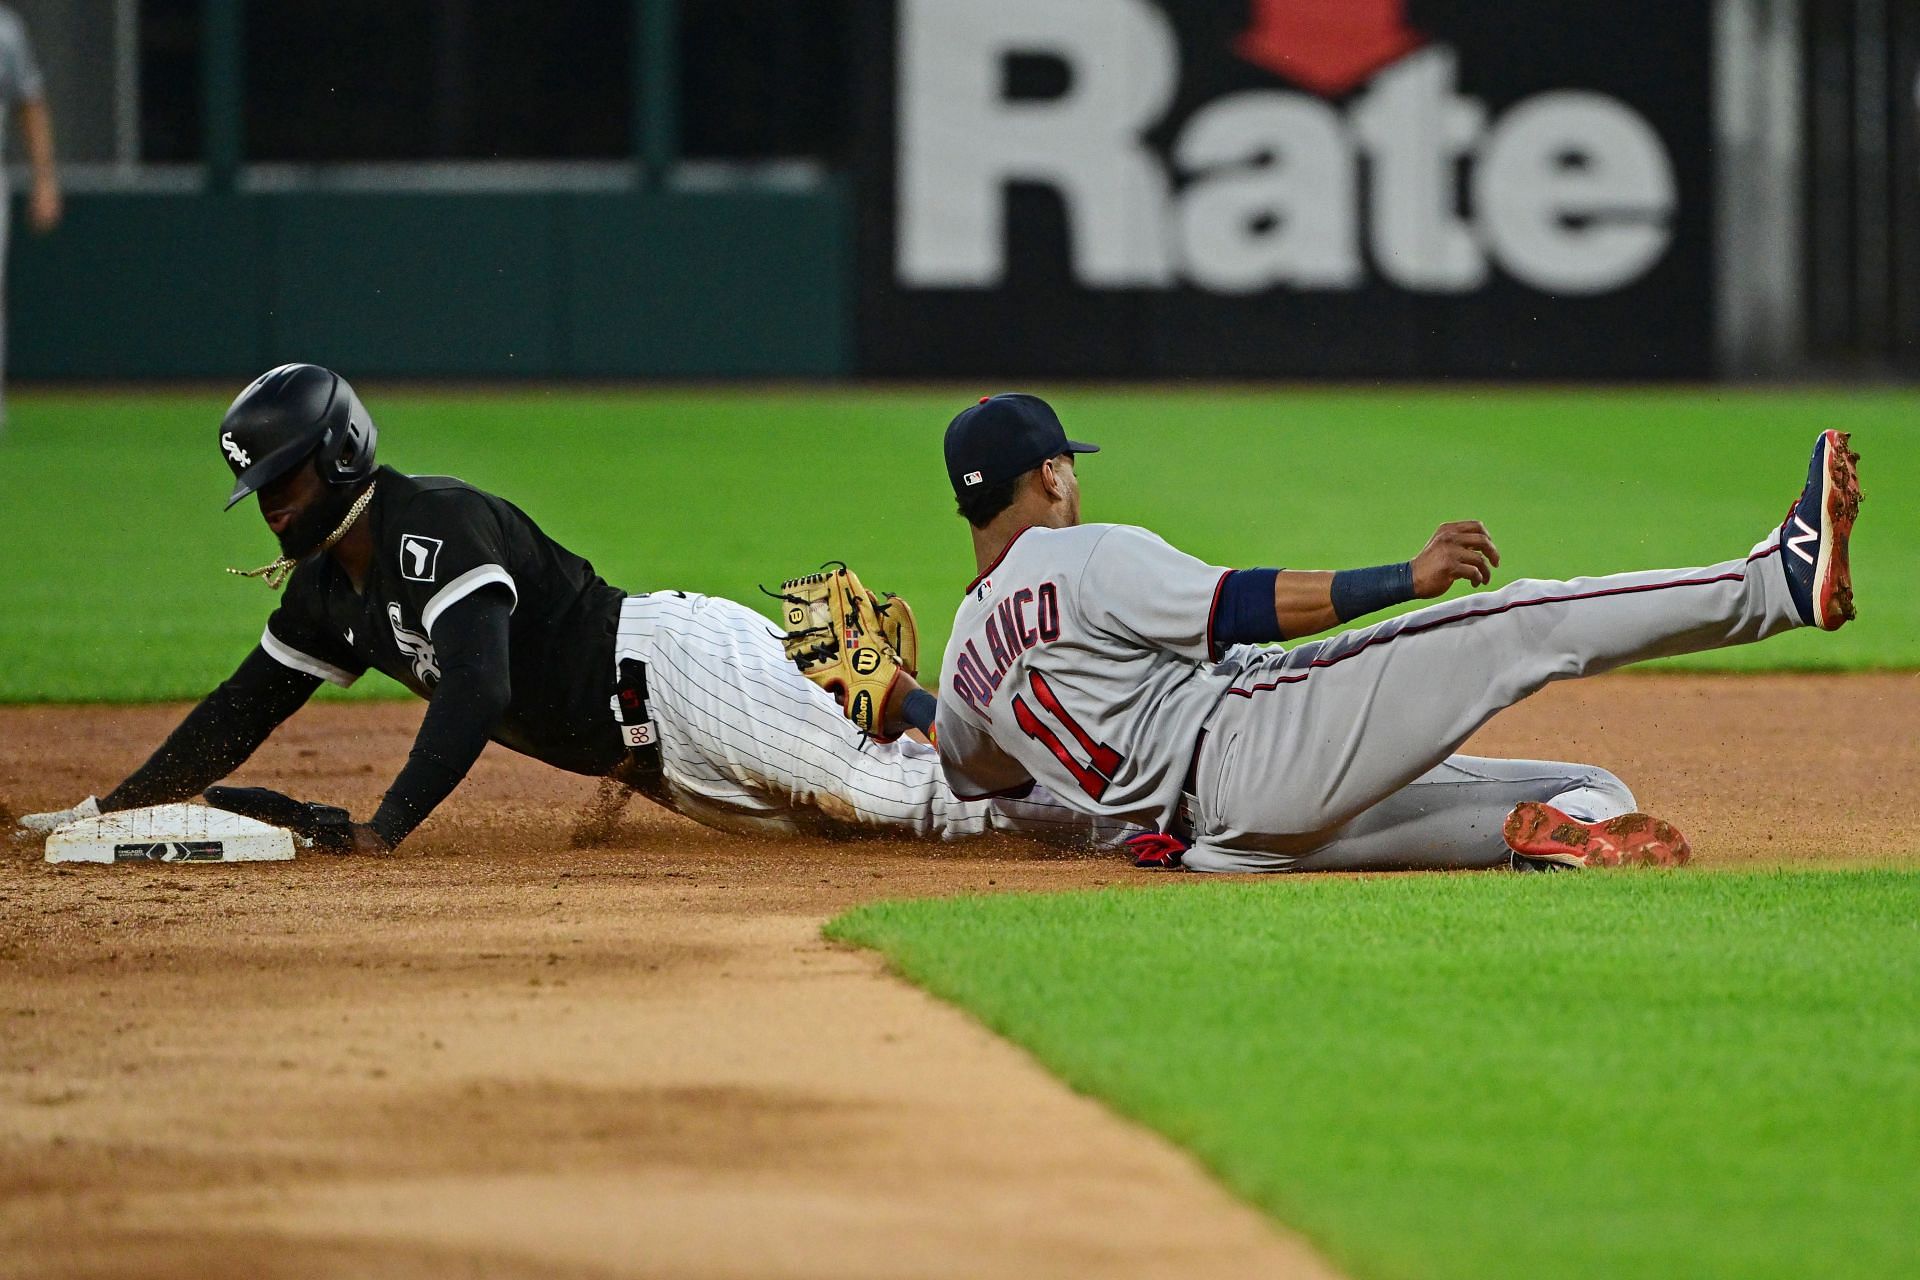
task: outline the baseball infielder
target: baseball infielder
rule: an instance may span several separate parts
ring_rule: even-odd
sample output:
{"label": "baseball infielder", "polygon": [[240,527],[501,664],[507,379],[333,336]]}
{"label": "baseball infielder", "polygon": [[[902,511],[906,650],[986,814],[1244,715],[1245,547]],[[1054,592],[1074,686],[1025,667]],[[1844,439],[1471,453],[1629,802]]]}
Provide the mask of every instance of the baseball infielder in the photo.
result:
{"label": "baseball infielder", "polygon": [[1853,616],[1848,541],[1860,498],[1854,455],[1838,431],[1819,436],[1804,489],[1784,522],[1748,554],[1713,566],[1557,582],[1524,580],[1290,649],[1254,647],[1320,631],[1401,601],[1441,596],[1457,580],[1485,586],[1500,554],[1480,523],[1445,524],[1411,562],[1343,573],[1222,569],[1184,554],[1143,528],[1081,524],[1074,455],[1096,448],[1069,441],[1052,409],[1033,396],[1001,395],[959,413],[944,439],[950,482],[971,528],[979,573],[956,612],[937,715],[939,754],[949,782],[963,796],[1020,795],[1039,784],[1091,814],[1145,824],[1160,834],[1139,849],[1142,863],[1214,871],[1581,866],[1685,862],[1689,845],[1671,825],[1640,812],[1620,779],[1592,765],[1470,758],[1453,752],[1493,714],[1555,680],[1598,673],[1639,660],[1751,642],[1803,625],[1835,629]]}
{"label": "baseball infielder", "polygon": [[[62,199],[55,166],[51,113],[45,98],[43,77],[29,43],[24,23],[11,7],[0,5],[0,136],[4,135],[5,110],[15,107],[34,176],[27,204],[30,225],[37,232],[51,231],[58,223],[62,213]],[[10,204],[0,183],[0,430],[5,427],[4,376],[5,365],[4,268],[10,220]]]}
{"label": "baseball infielder", "polygon": [[220,447],[236,478],[228,507],[253,493],[284,557],[253,573],[287,589],[256,645],[231,678],[204,700],[140,769],[100,800],[22,820],[28,832],[44,832],[75,817],[187,799],[234,770],[325,681],[345,686],[374,667],[430,702],[409,760],[368,822],[349,823],[343,811],[277,797],[254,813],[313,835],[337,851],[382,852],[399,844],[461,781],[490,739],[566,771],[616,779],[706,824],[758,832],[858,828],[949,839],[1000,830],[1083,845],[1117,839],[1131,829],[1087,816],[1039,791],[1020,801],[962,801],[943,783],[932,747],[907,741],[881,742],[854,729],[824,690],[800,675],[765,618],[731,601],[674,591],[629,595],[611,586],[510,503],[447,477],[411,477],[375,464],[376,427],[346,381],[319,366],[291,364],[266,373],[239,395],[220,426]]}

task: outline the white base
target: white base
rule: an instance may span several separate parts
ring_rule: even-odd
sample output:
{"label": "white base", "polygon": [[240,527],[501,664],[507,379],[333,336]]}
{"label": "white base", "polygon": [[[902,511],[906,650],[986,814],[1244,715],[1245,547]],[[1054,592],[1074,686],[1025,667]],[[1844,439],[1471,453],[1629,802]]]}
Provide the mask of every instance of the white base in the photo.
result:
{"label": "white base", "polygon": [[80,820],[60,826],[47,839],[44,858],[49,863],[76,862],[108,864],[119,862],[247,862],[292,860],[295,856],[295,839],[290,831],[204,805],[180,803],[128,810]]}

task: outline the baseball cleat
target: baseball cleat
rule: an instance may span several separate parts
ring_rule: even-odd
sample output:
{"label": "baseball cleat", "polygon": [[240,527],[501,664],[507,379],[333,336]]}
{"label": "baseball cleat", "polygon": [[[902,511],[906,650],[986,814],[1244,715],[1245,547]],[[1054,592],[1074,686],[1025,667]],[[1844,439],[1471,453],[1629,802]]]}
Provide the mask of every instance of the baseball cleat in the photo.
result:
{"label": "baseball cleat", "polygon": [[1182,857],[1191,844],[1169,833],[1149,832],[1130,837],[1123,842],[1134,860],[1133,865],[1138,868],[1164,870],[1178,870],[1183,868]]}
{"label": "baseball cleat", "polygon": [[1849,448],[1849,434],[1834,430],[1823,431],[1813,450],[1806,485],[1780,529],[1781,561],[1794,603],[1803,623],[1833,631],[1855,617],[1848,543],[1862,498],[1857,471],[1858,455]]}
{"label": "baseball cleat", "polygon": [[1547,870],[1631,865],[1680,866],[1692,856],[1689,841],[1670,823],[1639,811],[1596,822],[1583,822],[1546,803],[1524,802],[1516,806],[1504,823],[1503,836],[1513,854],[1513,864],[1516,870]]}

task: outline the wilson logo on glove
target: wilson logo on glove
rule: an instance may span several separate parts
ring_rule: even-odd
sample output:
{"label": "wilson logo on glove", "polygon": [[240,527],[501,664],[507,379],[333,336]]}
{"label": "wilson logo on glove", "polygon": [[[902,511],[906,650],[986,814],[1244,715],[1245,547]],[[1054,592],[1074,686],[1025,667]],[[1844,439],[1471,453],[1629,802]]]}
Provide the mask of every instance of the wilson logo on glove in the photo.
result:
{"label": "wilson logo on glove", "polygon": [[825,571],[783,581],[777,591],[762,590],[781,601],[786,629],[781,640],[788,657],[808,679],[829,692],[858,729],[884,741],[897,675],[903,671],[910,677],[917,675],[918,651],[917,630],[910,610],[902,599],[869,591],[845,565],[834,561]]}

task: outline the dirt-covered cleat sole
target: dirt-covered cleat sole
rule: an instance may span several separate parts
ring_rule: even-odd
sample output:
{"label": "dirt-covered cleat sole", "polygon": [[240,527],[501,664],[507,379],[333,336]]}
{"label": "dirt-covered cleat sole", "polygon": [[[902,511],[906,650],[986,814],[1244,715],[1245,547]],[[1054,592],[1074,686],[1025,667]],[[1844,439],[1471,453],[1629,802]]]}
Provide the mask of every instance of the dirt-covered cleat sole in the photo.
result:
{"label": "dirt-covered cleat sole", "polygon": [[1781,561],[1795,606],[1806,624],[1834,631],[1855,617],[1848,543],[1862,499],[1857,467],[1859,455],[1850,449],[1850,435],[1836,430],[1826,430],[1817,441],[1810,462],[1806,486],[1785,519],[1780,532]]}
{"label": "dirt-covered cleat sole", "polygon": [[1546,803],[1524,802],[1516,806],[1505,822],[1503,835],[1514,856],[1515,869],[1533,870],[1622,866],[1684,866],[1692,854],[1689,842],[1671,823],[1639,811],[1596,822],[1583,822]]}

